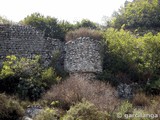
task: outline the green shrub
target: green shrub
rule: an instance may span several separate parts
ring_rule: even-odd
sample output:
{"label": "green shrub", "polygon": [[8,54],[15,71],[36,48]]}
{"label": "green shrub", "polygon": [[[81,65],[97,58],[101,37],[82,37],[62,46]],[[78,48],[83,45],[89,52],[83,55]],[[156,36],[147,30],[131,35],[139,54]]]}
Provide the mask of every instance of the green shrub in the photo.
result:
{"label": "green shrub", "polygon": [[38,56],[34,56],[36,57],[32,59],[24,58],[17,58],[16,56],[12,55],[13,56],[8,56],[6,57],[6,61],[3,62],[3,66],[1,71],[0,72],[0,81],[1,79],[0,86],[1,86],[0,89],[1,92],[6,92],[12,94],[18,94],[18,96],[22,99],[38,100],[44,92],[46,90],[50,88],[51,86],[52,85],[58,82],[61,78],[57,76],[54,69],[50,67],[51,68],[43,68],[40,63],[40,57]]}
{"label": "green shrub", "polygon": [[80,28],[78,29],[73,31],[69,31],[66,35],[65,41],[66,40],[67,41],[71,40],[75,40],[80,37],[89,37],[96,40],[102,40],[102,33],[96,30],[94,30],[86,28]]}
{"label": "green shrub", "polygon": [[110,118],[111,119],[116,119],[121,118],[122,120],[125,119],[125,114],[132,114],[133,110],[133,106],[130,102],[126,101],[122,101],[121,105],[119,106],[111,113]]}
{"label": "green shrub", "polygon": [[[152,81],[157,81],[156,84],[158,84],[158,85],[154,86],[159,91],[159,84],[158,80],[160,78],[159,74],[160,70],[160,66],[159,62],[160,58],[160,34],[154,35],[150,33],[148,33],[143,36],[136,36],[127,31],[126,31],[122,29],[118,31],[118,30],[112,28],[108,28],[110,29],[107,29],[104,35],[105,40],[104,43],[104,54],[103,67],[104,71],[102,74],[102,78],[100,79],[107,79],[107,75],[109,70],[110,75],[114,77],[113,81],[117,79],[115,78],[120,75],[118,74],[120,73],[126,76],[126,77],[127,78],[123,77],[124,79],[128,78],[129,82],[138,82],[144,89],[145,87],[144,86],[148,83],[151,85],[147,87],[149,87],[153,86],[154,82]],[[118,81],[120,83],[124,80],[122,78],[122,80],[118,78],[117,77]],[[116,84],[118,83],[113,83]]]}
{"label": "green shrub", "polygon": [[159,115],[160,113],[160,96],[155,96],[151,99],[153,100],[150,100],[150,106],[146,107],[145,110],[151,114],[153,113]]}
{"label": "green shrub", "polygon": [[15,100],[11,97],[9,97],[4,94],[0,94],[0,120],[18,120],[24,115],[24,111],[22,107],[20,106],[19,101]]}
{"label": "green shrub", "polygon": [[[145,115],[149,114],[149,113],[144,110],[138,109],[134,109],[133,111],[133,115]],[[153,116],[141,117],[132,117],[131,120],[151,120],[155,118],[157,117],[155,117],[152,115]],[[150,115],[151,115],[152,114],[150,114]],[[126,116],[126,118],[127,118],[127,117]]]}
{"label": "green shrub", "polygon": [[134,30],[139,28],[142,29],[148,30],[149,29],[154,29],[159,28],[160,24],[159,19],[160,19],[160,15],[159,11],[160,11],[159,5],[159,1],[157,0],[133,0],[132,2],[126,1],[124,7],[121,7],[118,12],[114,12],[113,17],[109,23],[107,24],[110,26],[112,26],[119,29],[123,25],[125,24],[125,28],[130,29],[134,29]]}
{"label": "green shrub", "polygon": [[33,120],[59,120],[59,116],[57,115],[55,110],[53,109],[47,108],[44,110],[39,114],[34,117]]}
{"label": "green shrub", "polygon": [[37,80],[38,79],[33,78],[23,79],[24,78],[20,79],[20,81],[17,87],[17,92],[20,98],[24,100],[26,99],[33,100],[34,100],[34,101],[39,99],[39,97],[40,99],[45,90],[44,87],[45,86],[42,82]]}
{"label": "green shrub", "polygon": [[12,56],[8,56],[6,57],[6,61],[3,62],[3,66],[1,70],[0,71],[0,90],[1,92],[5,92],[11,94],[16,92],[16,88],[19,82],[19,78],[20,77],[16,76],[16,74],[14,70],[16,66],[15,66],[17,59],[17,57],[13,55]]}
{"label": "green shrub", "polygon": [[78,103],[74,106],[71,107],[67,112],[67,113],[63,118],[63,120],[107,120],[107,115],[105,113],[98,111],[98,109],[91,103],[87,101],[82,101],[84,102]]}
{"label": "green shrub", "polygon": [[63,77],[61,78],[66,78],[68,75],[68,71],[67,73],[64,69],[64,58],[63,57],[65,56],[62,55],[63,53],[59,51],[57,51],[53,54],[53,58],[52,56],[50,67],[51,65],[54,69],[57,75]]}
{"label": "green shrub", "polygon": [[8,56],[6,57],[6,61],[3,62],[3,66],[0,72],[0,77],[1,79],[9,77],[15,75],[15,73],[13,69],[16,67],[14,65],[17,59],[17,57],[13,55],[12,56]]}
{"label": "green shrub", "polygon": [[51,67],[48,68],[42,71],[41,75],[42,77],[42,82],[45,83],[47,88],[50,88],[53,84],[58,83],[61,79],[61,77],[57,76],[54,69]]}

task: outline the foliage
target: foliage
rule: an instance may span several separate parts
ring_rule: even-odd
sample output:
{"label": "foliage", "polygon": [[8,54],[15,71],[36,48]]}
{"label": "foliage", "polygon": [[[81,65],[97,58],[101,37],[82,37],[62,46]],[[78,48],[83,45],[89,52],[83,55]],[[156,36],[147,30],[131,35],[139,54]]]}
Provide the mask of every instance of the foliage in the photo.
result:
{"label": "foliage", "polygon": [[77,103],[76,105],[71,107],[67,113],[63,118],[63,120],[76,120],[74,119],[79,120],[107,120],[107,115],[105,113],[98,111],[98,109],[91,103],[87,101],[82,101],[81,103]]}
{"label": "foliage", "polygon": [[67,33],[68,32],[75,29],[76,27],[76,25],[70,23],[70,22],[62,20],[63,21],[59,21],[58,23],[60,27],[62,29],[62,33],[61,36],[62,34],[61,38],[62,36],[64,40],[65,36]]}
{"label": "foliage", "polygon": [[64,81],[63,82],[53,86],[43,97],[44,100],[48,101],[49,106],[53,101],[59,101],[59,107],[63,109],[67,110],[71,107],[70,106],[75,104],[76,103],[81,102],[83,98],[91,102],[98,108],[102,110],[111,111],[118,105],[118,101],[117,97],[115,97],[116,92],[114,88],[110,85],[97,80],[93,81],[90,81],[80,77],[74,76]]}
{"label": "foliage", "polygon": [[53,55],[53,56],[51,60],[50,66],[52,66],[55,70],[57,75],[62,77],[63,78],[67,77],[68,75],[68,74],[64,69],[64,60],[63,56],[64,58],[63,53],[59,52],[61,51],[56,51]]}
{"label": "foliage", "polygon": [[132,114],[132,113],[134,109],[132,104],[128,101],[122,101],[122,103],[114,110],[112,114],[110,114],[110,119],[120,119],[121,120],[126,119],[125,116],[125,114]]}
{"label": "foliage", "polygon": [[[104,45],[103,67],[104,71],[101,76],[102,76],[104,80],[108,80],[115,85],[119,84],[119,83],[124,81],[124,79],[128,78],[134,80],[135,80],[135,78],[139,77],[139,74],[137,74],[137,67],[139,67],[134,64],[134,60],[138,62],[141,62],[141,47],[139,47],[142,45],[138,43],[142,42],[137,40],[136,41],[135,36],[134,36],[129,32],[127,32],[123,30],[118,31],[118,30],[111,28],[105,32],[104,37],[105,38]],[[122,80],[118,79],[120,74],[124,76]],[[138,49],[134,49],[136,48],[136,44],[139,48]],[[106,77],[107,75],[107,79]],[[110,76],[110,78],[108,77]],[[133,75],[133,79],[132,77]],[[109,76],[108,75],[109,73]]]}
{"label": "foliage", "polygon": [[130,102],[129,104],[129,101],[126,101],[122,102],[122,103],[118,108],[118,113],[120,113],[124,115],[126,113],[132,110],[133,106]]}
{"label": "foliage", "polygon": [[[105,43],[103,67],[104,67],[104,73],[102,76],[104,80],[105,78],[103,77],[108,76],[104,74],[110,74],[111,78],[115,78],[112,80],[116,80],[117,81],[116,85],[120,82],[124,81],[126,79],[131,82],[137,82],[142,85],[145,85],[153,83],[153,81],[157,81],[159,78],[159,66],[160,61],[159,54],[160,54],[159,50],[160,46],[160,42],[159,37],[160,39],[160,34],[154,35],[150,33],[145,34],[144,36],[140,36],[140,37],[134,35],[129,32],[122,29],[118,31],[118,30],[111,28],[107,30],[106,31],[104,35],[105,40],[104,43]],[[157,90],[159,89],[158,85],[157,87],[156,86]],[[122,81],[121,80],[120,78],[123,78]]]}
{"label": "foliage", "polygon": [[133,29],[142,28],[155,28],[160,27],[160,21],[159,23],[160,15],[159,11],[160,11],[159,5],[159,1],[157,0],[135,0],[132,2],[126,2],[124,6],[125,7],[121,7],[118,12],[114,12],[113,15],[113,19],[109,22],[109,26],[111,26],[120,29],[125,23],[125,28],[130,29],[135,28]]}
{"label": "foliage", "polygon": [[45,108],[41,113],[36,116],[35,116],[33,120],[58,120],[59,117],[57,115],[55,110],[53,110],[55,109]]}
{"label": "foliage", "polygon": [[73,31],[71,31],[66,34],[66,38],[65,39],[66,41],[73,40],[74,40],[80,37],[89,37],[96,40],[102,40],[102,33],[96,30],[94,30],[86,28],[81,28],[77,29]]}
{"label": "foliage", "polygon": [[3,62],[3,67],[0,73],[0,78],[2,79],[6,77],[11,76],[15,74],[13,70],[15,66],[13,66],[13,65],[17,59],[16,56],[12,55],[13,56],[7,56],[6,58],[7,60]]}
{"label": "foliage", "polygon": [[58,74],[56,74],[54,69],[51,67],[47,68],[49,69],[45,69],[44,72],[43,70],[41,74],[42,80],[46,85],[49,89],[53,84],[58,83],[61,79],[62,78],[56,75]]}
{"label": "foliage", "polygon": [[26,99],[33,100],[35,101],[39,99],[45,91],[45,90],[44,86],[42,82],[35,79],[36,78],[32,78],[24,79],[26,78],[21,78],[19,83],[18,84],[17,88],[17,92],[20,98],[24,100]]}
{"label": "foliage", "polygon": [[3,120],[17,120],[24,115],[24,111],[22,107],[20,106],[19,101],[16,100],[11,97],[9,97],[4,94],[0,94],[0,119]]}
{"label": "foliage", "polygon": [[148,106],[150,105],[150,101],[148,97],[143,93],[137,93],[136,95],[135,93],[133,100],[132,99],[132,104],[135,106],[143,107]]}
{"label": "foliage", "polygon": [[[149,114],[147,111],[139,109],[134,109],[133,112],[134,115],[145,115]],[[150,120],[155,118],[157,118],[153,116],[155,115],[151,115],[148,117],[134,117],[130,119],[133,120]]]}
{"label": "foliage", "polygon": [[0,72],[0,82],[1,80],[0,84],[1,88],[0,86],[0,91],[2,92],[6,91],[4,92],[10,93],[14,93],[16,92],[16,88],[19,82],[19,77],[17,76],[15,76],[15,70],[14,72],[15,67],[15,63],[17,59],[15,56],[7,56],[6,59],[7,60],[3,62],[3,66]]}
{"label": "foliage", "polygon": [[46,17],[42,15],[39,13],[34,13],[30,15],[25,18],[23,18],[25,19],[20,22],[25,25],[30,25],[38,29],[39,30],[43,31],[46,38],[47,37],[54,38],[54,39],[56,38],[62,40],[64,39],[64,35],[63,31],[58,23],[58,20],[56,18],[48,16]]}
{"label": "foliage", "polygon": [[31,60],[32,59],[22,58],[17,58],[16,56],[12,55],[10,56],[6,56],[6,61],[3,62],[3,66],[1,71],[0,74],[1,79],[11,76],[12,76],[16,75],[14,76],[28,77],[33,76],[37,74],[38,73],[36,72],[41,70],[40,65],[38,62],[40,58],[38,57],[40,56],[35,56],[35,58]]}
{"label": "foliage", "polygon": [[76,29],[83,28],[96,29],[98,28],[96,23],[93,22],[87,19],[85,19],[81,20],[81,21],[76,23],[75,25]]}
{"label": "foliage", "polygon": [[52,85],[58,82],[61,78],[60,77],[59,78],[52,67],[43,69],[39,62],[40,57],[38,56],[32,59],[22,58],[18,58],[15,56],[7,56],[6,59],[8,60],[4,61],[2,69],[0,73],[1,81],[0,86],[1,84],[1,91],[4,92],[15,94],[18,94],[21,99],[26,99],[35,100],[39,99],[44,92],[46,90],[50,88],[51,86]]}
{"label": "foliage", "polygon": [[19,22],[22,24],[26,25],[30,25],[44,32],[45,37],[56,38],[62,40],[66,39],[65,38],[65,34],[66,36],[67,32],[77,29],[81,28],[85,27],[83,28],[94,29],[99,29],[98,25],[95,23],[87,19],[83,19],[82,21],[78,22],[75,23],[77,24],[72,24],[67,21],[61,20],[63,21],[58,21],[56,18],[49,16],[46,17],[39,13],[34,13],[30,15],[29,15]]}
{"label": "foliage", "polygon": [[13,22],[4,17],[0,16],[0,24],[12,24]]}

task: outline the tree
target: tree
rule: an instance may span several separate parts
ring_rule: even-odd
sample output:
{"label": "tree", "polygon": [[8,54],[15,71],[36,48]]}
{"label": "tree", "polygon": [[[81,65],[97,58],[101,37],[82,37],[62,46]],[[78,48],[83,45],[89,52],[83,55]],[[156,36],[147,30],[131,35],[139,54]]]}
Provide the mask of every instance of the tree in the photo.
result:
{"label": "tree", "polygon": [[60,27],[62,30],[61,37],[62,35],[64,39],[66,34],[68,34],[66,33],[75,29],[75,26],[67,21],[61,20],[63,21],[61,21],[58,23]]}
{"label": "tree", "polygon": [[160,16],[160,9],[159,5],[158,0],[135,0],[132,2],[126,2],[124,7],[121,7],[117,13],[116,11],[113,15],[113,18],[111,22],[110,20],[110,26],[120,29],[122,25],[126,24],[125,25],[125,28],[129,29],[146,28],[155,28],[160,27],[160,20],[159,22]]}
{"label": "tree", "polygon": [[81,22],[77,22],[75,26],[77,27],[75,28],[81,28],[81,27],[93,29],[97,29],[97,27],[96,23],[93,22],[87,19],[83,19]]}
{"label": "tree", "polygon": [[48,37],[55,38],[63,40],[64,38],[63,31],[58,23],[58,20],[56,18],[48,16],[46,17],[42,15],[39,13],[34,13],[30,15],[25,18],[23,18],[25,19],[19,22],[25,25],[30,25],[38,29],[39,30],[43,31],[45,35],[45,37]]}
{"label": "tree", "polygon": [[4,17],[0,16],[0,24],[12,24],[13,22]]}

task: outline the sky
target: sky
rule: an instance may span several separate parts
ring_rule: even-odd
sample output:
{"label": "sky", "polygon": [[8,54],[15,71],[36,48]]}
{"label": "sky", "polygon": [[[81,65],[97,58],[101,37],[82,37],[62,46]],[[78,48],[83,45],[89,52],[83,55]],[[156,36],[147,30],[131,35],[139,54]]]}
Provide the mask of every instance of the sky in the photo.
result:
{"label": "sky", "polygon": [[[73,23],[77,21],[81,21],[83,19],[88,19],[94,22],[101,24],[103,23],[103,19],[106,17],[110,17],[114,11],[117,11],[120,7],[124,5],[124,2],[127,0],[0,0],[0,5],[1,3],[0,10],[0,16],[6,17],[6,18],[15,22],[17,22],[25,18],[26,16],[36,12],[38,12],[45,16],[49,16],[57,18],[59,20],[65,20],[70,22]],[[133,0],[129,0],[127,1],[131,1]]]}

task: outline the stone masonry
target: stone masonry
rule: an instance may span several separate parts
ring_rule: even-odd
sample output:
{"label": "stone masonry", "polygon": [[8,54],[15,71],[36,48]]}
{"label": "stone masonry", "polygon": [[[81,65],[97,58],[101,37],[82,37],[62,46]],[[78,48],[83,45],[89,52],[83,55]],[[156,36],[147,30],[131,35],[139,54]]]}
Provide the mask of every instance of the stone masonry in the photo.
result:
{"label": "stone masonry", "polygon": [[64,69],[70,73],[97,73],[102,71],[102,62],[100,52],[101,46],[99,41],[97,40],[90,39],[89,37],[78,38],[75,40],[69,41],[66,43],[61,41],[61,40],[49,38],[44,38],[44,36],[43,32],[38,31],[35,29],[29,26],[15,25],[0,25],[0,68],[2,65],[2,63],[7,55],[15,55],[19,57],[23,57],[32,58],[36,55],[41,55],[44,62],[46,66],[50,64],[53,54],[57,52],[57,51],[61,53],[62,58],[61,56],[62,62],[64,59]]}
{"label": "stone masonry", "polygon": [[54,53],[55,52],[59,51],[63,51],[63,46],[64,46],[62,41],[55,39],[48,38],[44,38],[44,34],[41,32],[29,26],[15,25],[0,25],[0,64],[4,60],[7,55],[15,55],[18,57],[23,57],[32,58],[36,55],[41,55],[46,65],[49,64],[50,61],[49,61]]}
{"label": "stone masonry", "polygon": [[102,70],[102,62],[100,52],[100,42],[97,40],[90,39],[89,37],[85,37],[81,38],[81,37],[77,39],[76,40],[67,42],[65,46],[65,51],[66,53],[64,61],[64,66],[65,70],[66,70],[72,73],[77,72],[82,73],[91,72],[89,73],[94,73],[101,72]]}

